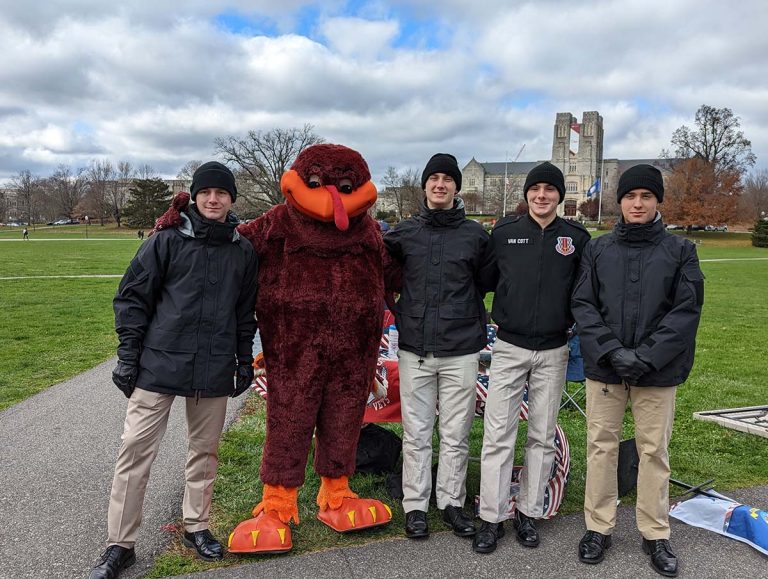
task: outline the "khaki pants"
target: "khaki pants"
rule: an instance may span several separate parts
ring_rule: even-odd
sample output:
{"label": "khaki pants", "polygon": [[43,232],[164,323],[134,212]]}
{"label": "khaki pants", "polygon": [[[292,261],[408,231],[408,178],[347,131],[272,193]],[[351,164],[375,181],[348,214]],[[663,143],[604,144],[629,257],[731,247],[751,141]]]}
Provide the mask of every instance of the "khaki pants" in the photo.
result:
{"label": "khaki pants", "polygon": [[[136,388],[128,403],[123,435],[114,475],[108,513],[108,545],[118,545],[129,548],[134,546],[142,518],[143,503],[151,467],[154,461],[167,426],[168,418],[175,396],[156,393]],[[184,526],[187,531],[192,532],[207,529],[213,487],[218,461],[218,445],[226,414],[227,397],[211,398],[185,398],[189,445],[185,474],[186,483],[182,509]]]}
{"label": "khaki pants", "polygon": [[636,515],[638,529],[644,538],[650,540],[668,539],[670,535],[668,515],[669,505],[669,482],[670,472],[668,452],[674,417],[676,387],[626,387],[621,384],[607,384],[588,379],[586,384],[588,429],[587,436],[587,471],[584,508],[587,530],[611,535],[616,519],[618,449],[626,404],[629,399],[635,426],[635,437],[640,460],[638,473]]}
{"label": "khaki pants", "polygon": [[403,435],[403,508],[406,513],[414,510],[427,511],[431,492],[432,439],[436,408],[439,400],[439,458],[435,492],[438,508],[443,509],[447,506],[463,506],[466,498],[466,476],[469,448],[469,436],[475,409],[478,354],[436,358],[431,354],[421,357],[401,349],[398,354]]}
{"label": "khaki pants", "polygon": [[522,472],[517,503],[519,510],[530,517],[541,517],[543,513],[545,489],[552,471],[555,457],[555,429],[565,381],[568,356],[568,346],[538,351],[528,350],[497,339],[494,345],[491,373],[484,417],[484,434],[481,460],[480,519],[497,524],[507,518],[520,409],[527,380],[529,384],[528,401],[528,431],[525,449],[525,467]]}

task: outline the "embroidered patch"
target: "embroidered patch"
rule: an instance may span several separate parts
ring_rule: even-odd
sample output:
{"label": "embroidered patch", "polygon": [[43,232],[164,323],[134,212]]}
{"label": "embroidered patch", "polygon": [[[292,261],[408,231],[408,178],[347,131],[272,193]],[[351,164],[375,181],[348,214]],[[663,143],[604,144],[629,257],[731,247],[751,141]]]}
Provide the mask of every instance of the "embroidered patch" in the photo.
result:
{"label": "embroidered patch", "polygon": [[573,241],[571,237],[557,237],[556,251],[562,255],[566,256],[571,254],[575,252],[575,247]]}

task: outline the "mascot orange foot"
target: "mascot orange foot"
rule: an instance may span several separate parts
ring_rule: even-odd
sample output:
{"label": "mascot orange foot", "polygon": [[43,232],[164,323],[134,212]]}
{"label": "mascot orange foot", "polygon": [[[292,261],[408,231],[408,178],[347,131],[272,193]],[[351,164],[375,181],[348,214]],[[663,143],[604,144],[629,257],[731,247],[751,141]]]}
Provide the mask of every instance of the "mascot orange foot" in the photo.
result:
{"label": "mascot orange foot", "polygon": [[298,488],[289,488],[278,485],[275,486],[264,484],[263,499],[253,510],[254,517],[240,523],[230,535],[228,543],[228,551],[233,553],[248,554],[279,554],[288,552],[293,548],[289,523],[292,519],[297,525],[299,521],[297,499]]}
{"label": "mascot orange foot", "polygon": [[392,517],[391,509],[383,503],[375,499],[362,499],[349,488],[347,476],[333,479],[321,476],[321,485],[316,502],[321,509],[316,518],[336,531],[342,533],[352,532],[389,523]]}

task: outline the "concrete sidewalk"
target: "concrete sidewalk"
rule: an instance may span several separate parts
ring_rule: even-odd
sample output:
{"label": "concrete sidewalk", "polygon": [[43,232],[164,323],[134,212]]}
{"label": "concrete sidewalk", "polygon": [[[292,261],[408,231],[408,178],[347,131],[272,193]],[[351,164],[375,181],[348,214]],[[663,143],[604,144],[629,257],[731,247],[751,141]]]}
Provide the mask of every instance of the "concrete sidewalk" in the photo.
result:
{"label": "concrete sidewalk", "polygon": [[[648,556],[641,551],[641,540],[634,523],[634,508],[619,508],[618,524],[613,536],[614,542],[602,564],[593,566],[580,563],[577,557],[577,545],[584,532],[583,516],[579,514],[558,517],[538,524],[543,541],[537,549],[525,549],[516,542],[511,524],[506,523],[507,534],[500,540],[498,549],[490,555],[478,555],[471,550],[471,539],[462,539],[443,529],[433,529],[433,534],[425,541],[412,541],[404,538],[298,556],[284,556],[260,560],[251,556],[249,564],[183,576],[188,579],[243,579],[257,577],[261,579],[311,578],[316,579],[380,579],[414,578],[423,579],[501,579],[509,577],[581,579],[586,578],[657,579],[661,576],[651,569]],[[672,519],[672,545],[681,561],[679,577],[702,579],[755,579],[768,577],[768,558],[747,545],[698,528],[688,526]],[[733,498],[751,506],[768,507],[768,486],[726,493]]]}
{"label": "concrete sidewalk", "polygon": [[[56,385],[0,414],[0,482],[0,579],[37,578],[66,579],[87,577],[96,559],[105,547],[107,506],[127,402],[126,398],[111,382],[113,359],[67,381]],[[173,406],[166,434],[151,473],[137,548],[138,563],[120,576],[126,579],[140,576],[151,566],[155,557],[165,549],[172,536],[162,530],[163,525],[180,520],[187,446],[183,400],[177,400]],[[227,422],[231,422],[242,404],[243,397],[229,400]]]}

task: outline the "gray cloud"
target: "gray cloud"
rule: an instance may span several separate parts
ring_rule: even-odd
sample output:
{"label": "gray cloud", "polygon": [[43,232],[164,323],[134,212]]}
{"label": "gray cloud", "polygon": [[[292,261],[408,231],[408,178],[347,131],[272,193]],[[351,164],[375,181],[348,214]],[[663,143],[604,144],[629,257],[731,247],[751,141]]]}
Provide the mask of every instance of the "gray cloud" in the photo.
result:
{"label": "gray cloud", "polygon": [[[5,1],[0,17],[4,48],[0,76],[0,183],[26,167],[44,175],[61,162],[81,167],[97,156],[150,164],[164,175],[172,175],[188,160],[212,157],[215,137],[312,123],[323,138],[360,149],[377,179],[389,165],[420,168],[433,151],[451,151],[461,160],[502,161],[526,145],[522,160],[549,158],[555,112],[599,110],[605,119],[606,156],[624,158],[652,157],[668,146],[673,131],[682,124],[692,125],[696,109],[703,103],[735,110],[762,168],[768,166],[768,66],[762,55],[768,54],[768,4],[760,0],[705,6],[691,0],[501,2],[446,0],[437,15],[430,1],[374,3],[355,16],[339,15],[340,2],[324,3],[308,37],[292,33],[305,1],[190,1],[181,12],[172,0],[140,1],[116,5],[95,0],[58,0],[35,6]],[[278,36],[251,36],[223,29],[214,18],[221,12],[237,13],[282,31]],[[421,20],[409,24],[400,17],[401,10]]]}

